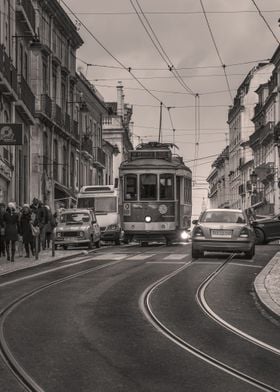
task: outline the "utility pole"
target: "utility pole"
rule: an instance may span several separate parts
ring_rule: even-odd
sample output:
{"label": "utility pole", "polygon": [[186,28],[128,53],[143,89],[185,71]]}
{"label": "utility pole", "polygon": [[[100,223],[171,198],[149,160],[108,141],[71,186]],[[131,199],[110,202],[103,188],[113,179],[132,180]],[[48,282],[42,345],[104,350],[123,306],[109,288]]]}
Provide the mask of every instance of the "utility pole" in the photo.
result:
{"label": "utility pole", "polygon": [[162,124],[162,105],[163,105],[161,101],[160,104],[160,114],[159,129],[158,141],[159,143],[161,142],[161,138]]}

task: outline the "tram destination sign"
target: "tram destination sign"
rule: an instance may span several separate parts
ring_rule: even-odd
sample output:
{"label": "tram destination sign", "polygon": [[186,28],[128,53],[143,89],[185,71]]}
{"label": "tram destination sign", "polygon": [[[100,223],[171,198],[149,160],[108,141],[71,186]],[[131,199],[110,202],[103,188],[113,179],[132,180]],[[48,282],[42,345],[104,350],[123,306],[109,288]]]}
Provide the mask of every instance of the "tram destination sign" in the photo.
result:
{"label": "tram destination sign", "polygon": [[22,124],[10,123],[0,123],[0,145],[23,145],[23,126]]}

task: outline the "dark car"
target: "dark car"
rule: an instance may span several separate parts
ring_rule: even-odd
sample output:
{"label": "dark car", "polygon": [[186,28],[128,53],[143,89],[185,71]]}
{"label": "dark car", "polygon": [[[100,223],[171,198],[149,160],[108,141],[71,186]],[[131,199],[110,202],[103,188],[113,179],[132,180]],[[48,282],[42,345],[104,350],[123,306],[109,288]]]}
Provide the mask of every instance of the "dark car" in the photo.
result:
{"label": "dark car", "polygon": [[278,214],[278,215],[261,219],[258,219],[252,222],[256,237],[256,243],[259,244],[266,244],[272,241],[280,239],[280,214]]}

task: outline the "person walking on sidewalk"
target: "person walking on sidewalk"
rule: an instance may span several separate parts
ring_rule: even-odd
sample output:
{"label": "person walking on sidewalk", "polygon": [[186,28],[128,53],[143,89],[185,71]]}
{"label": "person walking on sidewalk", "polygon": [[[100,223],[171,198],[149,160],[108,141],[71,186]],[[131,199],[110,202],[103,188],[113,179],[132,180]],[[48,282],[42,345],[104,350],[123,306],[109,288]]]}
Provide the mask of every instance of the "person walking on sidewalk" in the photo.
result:
{"label": "person walking on sidewalk", "polygon": [[[7,260],[13,262],[14,262],[15,250],[15,245],[19,235],[19,216],[16,212],[15,204],[11,202],[10,202],[4,215],[3,218],[5,230],[5,236],[6,248]],[[10,256],[10,249],[11,251],[11,259]]]}
{"label": "person walking on sidewalk", "polygon": [[30,258],[30,251],[33,256],[34,254],[34,238],[32,233],[31,222],[31,211],[28,204],[24,204],[23,206],[21,215],[19,221],[20,235],[22,236],[22,240],[25,248],[26,254],[26,258]]}
{"label": "person walking on sidewalk", "polygon": [[42,248],[45,249],[45,244],[46,240],[45,235],[45,229],[48,218],[47,213],[47,209],[43,206],[41,201],[36,198],[34,198],[32,203],[30,207],[31,211],[32,219],[33,226],[38,226],[40,230],[40,234],[38,239],[38,243],[39,247],[38,251],[40,251],[40,245],[42,245]]}
{"label": "person walking on sidewalk", "polygon": [[6,207],[4,203],[0,203],[0,257],[3,256],[5,256],[5,231],[3,218],[5,213]]}

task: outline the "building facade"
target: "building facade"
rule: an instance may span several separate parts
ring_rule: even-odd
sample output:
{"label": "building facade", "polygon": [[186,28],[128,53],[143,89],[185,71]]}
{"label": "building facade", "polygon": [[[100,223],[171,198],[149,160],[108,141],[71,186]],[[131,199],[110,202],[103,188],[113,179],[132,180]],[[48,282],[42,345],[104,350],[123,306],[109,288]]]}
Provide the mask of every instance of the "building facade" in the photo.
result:
{"label": "building facade", "polygon": [[108,110],[108,114],[104,117],[103,124],[103,138],[108,142],[114,147],[113,164],[113,173],[112,184],[115,184],[119,176],[118,170],[121,162],[127,159],[128,151],[134,149],[131,140],[132,133],[131,132],[131,118],[133,111],[132,106],[125,103],[124,100],[123,86],[119,81],[117,88],[117,102],[107,102],[106,105]]}
{"label": "building facade", "polygon": [[229,171],[229,188],[230,198],[229,203],[231,208],[248,208],[251,202],[250,197],[250,189],[248,185],[250,180],[250,174],[253,164],[252,151],[248,143],[250,135],[254,132],[254,124],[252,121],[254,114],[254,107],[257,102],[258,98],[256,90],[259,85],[266,82],[269,78],[273,69],[273,65],[269,63],[261,63],[250,71],[239,87],[235,96],[233,105],[229,110],[228,114],[229,136],[229,160],[230,164]]}
{"label": "building facade", "polygon": [[210,208],[229,208],[229,201],[230,197],[229,190],[229,146],[227,146],[219,156],[215,160],[212,165],[212,170],[206,180],[209,184],[209,191],[208,196]]}

